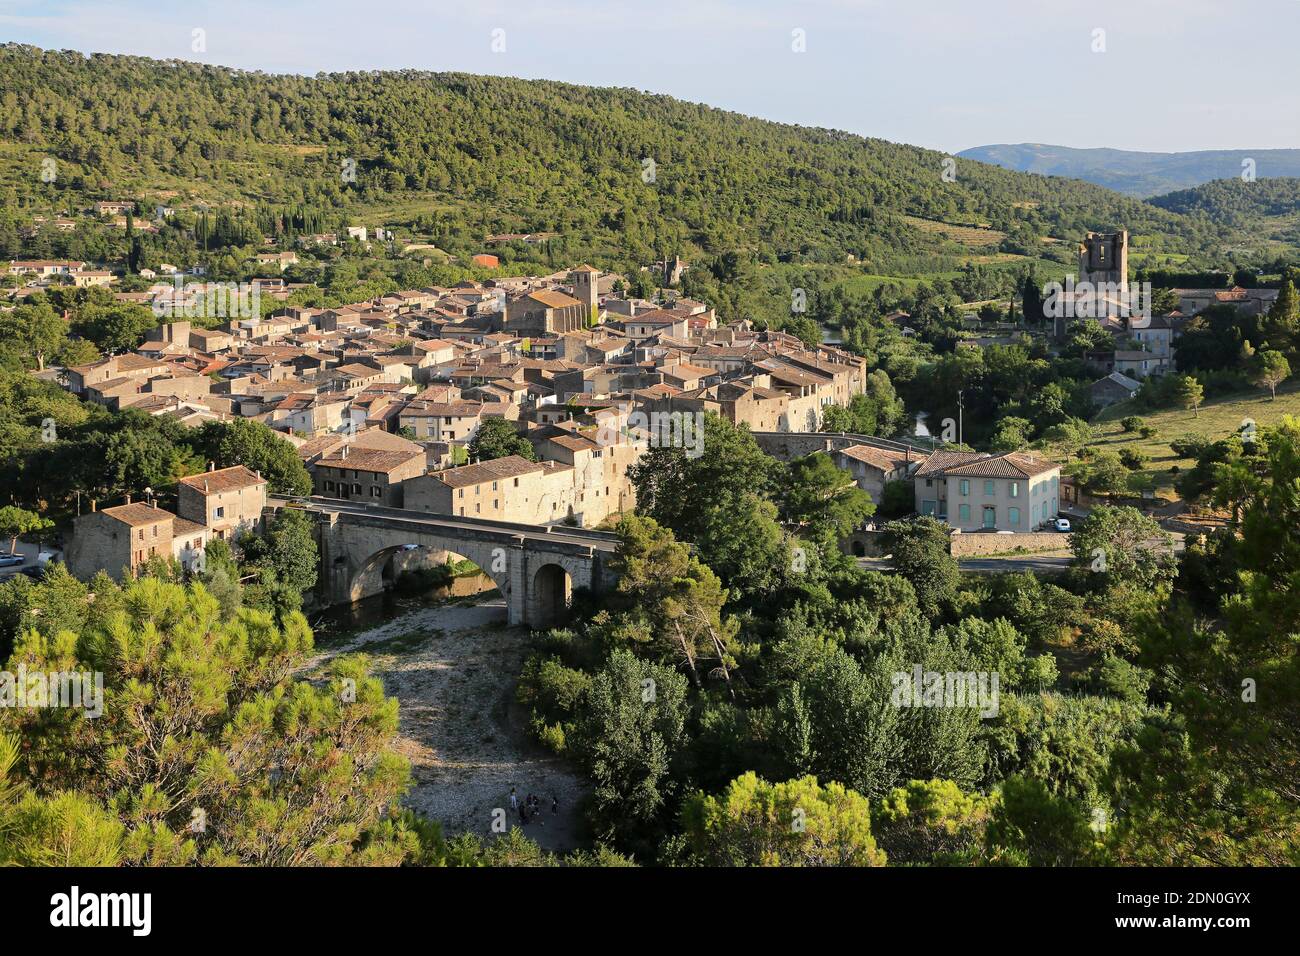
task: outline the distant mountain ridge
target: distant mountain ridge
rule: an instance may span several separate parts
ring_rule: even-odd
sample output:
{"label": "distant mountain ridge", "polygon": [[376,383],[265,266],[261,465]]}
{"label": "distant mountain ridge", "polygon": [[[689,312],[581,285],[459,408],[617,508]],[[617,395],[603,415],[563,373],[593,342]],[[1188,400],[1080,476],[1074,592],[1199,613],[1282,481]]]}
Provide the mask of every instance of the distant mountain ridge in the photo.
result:
{"label": "distant mountain ridge", "polygon": [[1213,150],[1164,153],[1101,148],[1084,149],[1041,144],[996,144],[976,147],[960,152],[958,156],[1017,171],[1080,179],[1140,198],[1144,198],[1196,187],[1214,180],[1241,177],[1244,160],[1253,160],[1255,177],[1300,177],[1300,149],[1259,149]]}

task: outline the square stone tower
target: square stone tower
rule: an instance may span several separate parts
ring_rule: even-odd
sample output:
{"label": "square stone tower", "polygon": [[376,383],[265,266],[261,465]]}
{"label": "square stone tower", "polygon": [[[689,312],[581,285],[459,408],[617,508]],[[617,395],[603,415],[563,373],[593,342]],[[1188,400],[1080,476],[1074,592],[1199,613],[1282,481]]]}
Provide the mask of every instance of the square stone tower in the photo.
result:
{"label": "square stone tower", "polygon": [[1117,233],[1099,233],[1089,232],[1079,248],[1079,282],[1127,284],[1128,232],[1124,230]]}

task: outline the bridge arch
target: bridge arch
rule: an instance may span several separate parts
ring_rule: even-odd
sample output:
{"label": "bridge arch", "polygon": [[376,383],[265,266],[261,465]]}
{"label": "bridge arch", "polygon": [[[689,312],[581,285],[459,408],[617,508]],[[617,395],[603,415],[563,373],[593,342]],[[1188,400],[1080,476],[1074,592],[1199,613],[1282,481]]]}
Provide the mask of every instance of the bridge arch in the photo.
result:
{"label": "bridge arch", "polygon": [[540,527],[464,519],[396,509],[372,509],[314,499],[302,506],[318,514],[318,538],[322,567],[319,588],[321,597],[331,604],[352,602],[379,593],[394,576],[393,557],[405,546],[411,545],[464,558],[479,566],[495,583],[506,601],[509,624],[548,628],[564,621],[574,589],[604,590],[610,583],[607,563],[615,547],[614,535],[577,529]]}
{"label": "bridge arch", "polygon": [[[386,546],[360,562],[348,586],[348,599],[354,602],[376,595],[395,586],[398,577],[406,568],[401,567],[408,552],[413,549],[435,559],[432,563],[474,559],[450,549],[435,548],[418,542],[407,542],[402,544]],[[502,575],[493,575],[489,569],[474,561],[486,575],[492,578],[498,589],[505,593],[508,582],[500,579]]]}
{"label": "bridge arch", "polygon": [[538,629],[556,627],[565,623],[572,598],[573,586],[572,577],[561,563],[547,562],[539,565],[534,572],[529,594],[530,606],[528,610],[528,618],[531,626]]}

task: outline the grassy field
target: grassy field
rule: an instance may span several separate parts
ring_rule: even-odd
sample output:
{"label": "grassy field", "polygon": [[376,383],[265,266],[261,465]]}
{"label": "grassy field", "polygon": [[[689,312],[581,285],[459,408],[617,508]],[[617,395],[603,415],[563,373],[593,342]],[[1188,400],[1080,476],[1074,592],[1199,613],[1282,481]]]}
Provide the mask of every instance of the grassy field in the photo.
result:
{"label": "grassy field", "polygon": [[[1293,379],[1279,388],[1276,400],[1271,402],[1267,392],[1260,390],[1220,397],[1206,402],[1197,413],[1180,409],[1149,412],[1135,409],[1128,402],[1105,409],[1094,421],[1098,434],[1091,447],[1119,452],[1128,449],[1139,449],[1151,458],[1143,471],[1155,480],[1157,491],[1162,497],[1174,497],[1173,484],[1178,474],[1170,470],[1176,466],[1184,471],[1196,464],[1192,460],[1177,457],[1168,443],[1185,435],[1203,436],[1212,440],[1219,440],[1237,431],[1245,419],[1251,419],[1260,427],[1277,423],[1285,415],[1300,416],[1300,380]],[[1129,415],[1137,415],[1158,431],[1152,438],[1143,438],[1140,434],[1123,432],[1119,421]],[[1064,470],[1068,473],[1074,469],[1067,466]]]}

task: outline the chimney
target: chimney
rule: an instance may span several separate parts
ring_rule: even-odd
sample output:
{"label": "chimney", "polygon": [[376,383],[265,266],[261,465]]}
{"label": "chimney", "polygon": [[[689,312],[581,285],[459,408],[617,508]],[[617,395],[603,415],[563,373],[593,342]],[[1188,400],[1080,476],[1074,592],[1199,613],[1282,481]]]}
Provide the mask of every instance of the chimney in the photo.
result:
{"label": "chimney", "polygon": [[204,486],[204,491],[205,495],[209,493],[209,482],[205,477]]}
{"label": "chimney", "polygon": [[91,499],[90,503],[91,509],[92,514],[97,511],[97,502],[95,499]]}
{"label": "chimney", "polygon": [[348,456],[349,446],[346,442],[342,447],[341,454],[341,459],[346,459]]}
{"label": "chimney", "polygon": [[215,462],[211,460],[208,463],[208,471],[211,472],[215,470]]}
{"label": "chimney", "polygon": [[129,505],[132,503],[132,499],[130,493],[125,494],[125,504]]}

